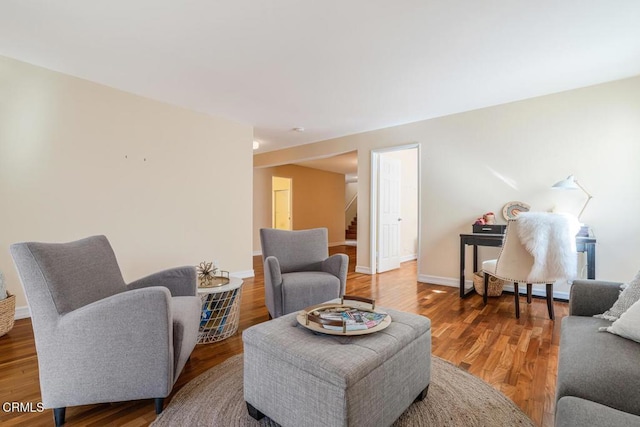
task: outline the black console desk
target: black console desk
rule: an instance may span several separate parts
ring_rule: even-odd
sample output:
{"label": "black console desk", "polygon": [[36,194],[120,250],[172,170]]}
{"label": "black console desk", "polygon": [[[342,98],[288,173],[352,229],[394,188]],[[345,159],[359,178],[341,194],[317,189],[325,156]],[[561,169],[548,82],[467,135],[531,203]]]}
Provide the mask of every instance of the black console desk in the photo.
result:
{"label": "black console desk", "polygon": [[[462,298],[475,291],[472,289],[465,293],[465,254],[467,245],[473,246],[473,271],[478,272],[478,246],[501,247],[503,242],[504,234],[499,234],[470,233],[468,234],[460,234],[460,297]],[[587,258],[587,279],[595,279],[596,275],[595,269],[596,267],[595,259],[596,253],[596,241],[595,237],[582,237],[576,236],[576,248],[578,252],[586,252]]]}

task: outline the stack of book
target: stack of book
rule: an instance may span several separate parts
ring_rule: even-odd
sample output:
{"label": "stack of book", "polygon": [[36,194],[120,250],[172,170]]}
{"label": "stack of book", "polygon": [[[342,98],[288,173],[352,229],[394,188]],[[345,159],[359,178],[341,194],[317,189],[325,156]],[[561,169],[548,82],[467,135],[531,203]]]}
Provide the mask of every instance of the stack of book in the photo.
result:
{"label": "stack of book", "polygon": [[[346,330],[349,331],[365,330],[370,329],[376,326],[386,318],[387,314],[360,310],[356,308],[345,308],[343,309],[331,309],[319,312],[319,316],[323,319],[346,322]],[[342,326],[322,325],[325,329],[340,331],[343,330]]]}

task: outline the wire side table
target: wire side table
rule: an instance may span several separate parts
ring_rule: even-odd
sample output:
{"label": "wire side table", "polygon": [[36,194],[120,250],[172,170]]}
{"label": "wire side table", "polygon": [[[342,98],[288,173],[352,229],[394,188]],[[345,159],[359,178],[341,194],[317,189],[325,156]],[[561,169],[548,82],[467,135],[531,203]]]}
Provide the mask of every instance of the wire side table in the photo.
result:
{"label": "wire side table", "polygon": [[202,309],[199,333],[197,343],[200,344],[211,343],[223,340],[235,334],[238,328],[239,320],[241,293],[243,281],[239,278],[235,277],[229,277],[229,283],[221,286],[209,287],[198,287],[197,291],[202,300]]}

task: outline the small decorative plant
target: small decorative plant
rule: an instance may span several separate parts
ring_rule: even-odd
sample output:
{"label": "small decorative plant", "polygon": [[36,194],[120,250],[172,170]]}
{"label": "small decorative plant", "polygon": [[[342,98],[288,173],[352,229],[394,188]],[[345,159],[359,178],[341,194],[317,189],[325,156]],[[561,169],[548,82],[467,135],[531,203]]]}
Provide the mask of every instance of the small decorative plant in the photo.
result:
{"label": "small decorative plant", "polygon": [[488,212],[481,217],[477,218],[475,222],[474,221],[474,225],[491,225],[495,224],[495,216],[493,212]]}
{"label": "small decorative plant", "polygon": [[206,286],[210,285],[218,270],[217,266],[215,266],[213,262],[209,262],[203,261],[197,267],[197,272],[199,281],[201,285]]}

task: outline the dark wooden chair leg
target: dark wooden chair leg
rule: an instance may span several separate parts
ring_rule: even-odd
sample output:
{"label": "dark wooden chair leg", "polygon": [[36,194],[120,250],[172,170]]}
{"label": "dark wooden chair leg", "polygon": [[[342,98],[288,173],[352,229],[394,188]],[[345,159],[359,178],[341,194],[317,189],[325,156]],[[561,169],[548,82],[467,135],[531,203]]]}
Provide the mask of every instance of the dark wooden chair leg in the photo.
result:
{"label": "dark wooden chair leg", "polygon": [[419,393],[417,397],[415,398],[414,403],[421,401],[425,399],[428,393],[429,385],[427,385],[427,387]]}
{"label": "dark wooden chair leg", "polygon": [[531,283],[527,283],[527,304],[531,304],[532,300],[532,285]]}
{"label": "dark wooden chair leg", "polygon": [[519,290],[518,283],[516,282],[514,282],[514,287],[515,307],[515,311],[516,317],[518,320],[520,316],[519,297]]}
{"label": "dark wooden chair leg", "polygon": [[256,420],[260,420],[265,417],[265,414],[264,414],[248,402],[245,402],[246,404],[249,415]]}
{"label": "dark wooden chair leg", "polygon": [[553,283],[549,283],[551,284],[546,284],[546,290],[547,304],[549,316],[551,320],[555,320],[553,301]]}
{"label": "dark wooden chair leg", "polygon": [[55,426],[58,427],[64,425],[65,421],[65,415],[66,409],[67,408],[64,407],[60,408],[55,408],[53,409],[54,413],[54,418]]}
{"label": "dark wooden chair leg", "polygon": [[156,398],[154,399],[155,407],[155,411],[157,415],[161,413],[163,411],[164,399],[165,398]]}
{"label": "dark wooden chair leg", "polygon": [[489,274],[485,273],[484,274],[484,289],[483,302],[486,306],[488,299],[488,288],[489,278]]}

